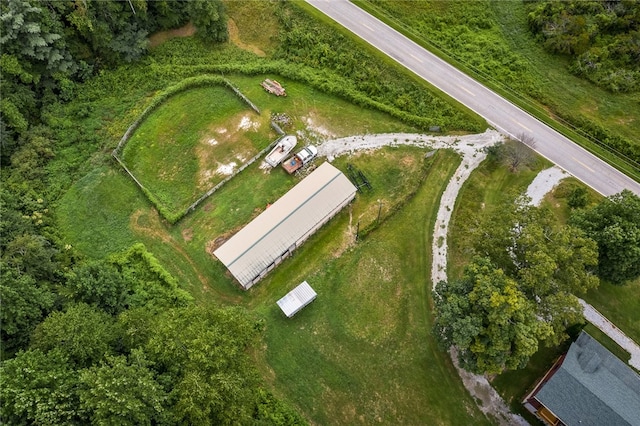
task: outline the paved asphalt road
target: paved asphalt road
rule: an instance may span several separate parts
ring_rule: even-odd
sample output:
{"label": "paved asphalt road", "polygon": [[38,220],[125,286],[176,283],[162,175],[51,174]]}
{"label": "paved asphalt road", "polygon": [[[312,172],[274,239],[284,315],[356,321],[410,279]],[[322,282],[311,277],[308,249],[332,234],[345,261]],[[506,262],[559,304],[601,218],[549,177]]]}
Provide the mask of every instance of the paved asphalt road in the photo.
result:
{"label": "paved asphalt road", "polygon": [[369,14],[346,0],[307,0],[307,2],[408,69],[460,102],[486,119],[488,123],[503,133],[514,136],[525,134],[533,137],[535,141],[534,150],[602,194],[607,195],[617,193],[626,188],[640,195],[640,184],[583,149],[570,140],[442,60]]}

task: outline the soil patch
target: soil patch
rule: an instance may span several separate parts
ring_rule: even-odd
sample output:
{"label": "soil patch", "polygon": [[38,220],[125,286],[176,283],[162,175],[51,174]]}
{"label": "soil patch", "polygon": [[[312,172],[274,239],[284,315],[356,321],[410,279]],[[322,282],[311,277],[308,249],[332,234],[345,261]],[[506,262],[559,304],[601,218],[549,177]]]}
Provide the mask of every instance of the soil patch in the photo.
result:
{"label": "soil patch", "polygon": [[235,234],[241,227],[234,229],[223,234],[217,237],[213,240],[208,241],[206,244],[206,252],[213,256],[213,252],[221,246]]}
{"label": "soil patch", "polygon": [[228,24],[229,40],[235,45],[240,48],[251,52],[261,57],[265,57],[266,53],[256,46],[249,44],[245,43],[240,39],[239,30],[234,20],[229,18]]}
{"label": "soil patch", "polygon": [[187,228],[182,231],[182,235],[183,239],[187,242],[192,240],[193,236],[193,229],[191,228]]}
{"label": "soil patch", "polygon": [[247,112],[241,112],[230,119],[227,126],[221,127],[219,123],[212,125],[203,133],[195,150],[199,165],[198,185],[201,190],[207,189],[223,178],[231,174],[249,158],[255,154],[250,151],[251,143],[246,136],[246,131],[255,131],[261,127],[262,123],[253,119]]}
{"label": "soil patch", "polygon": [[196,31],[196,29],[192,22],[188,22],[185,26],[175,29],[168,30],[155,33],[149,37],[149,48],[153,48],[159,45],[172,38],[177,37],[188,37],[194,35]]}

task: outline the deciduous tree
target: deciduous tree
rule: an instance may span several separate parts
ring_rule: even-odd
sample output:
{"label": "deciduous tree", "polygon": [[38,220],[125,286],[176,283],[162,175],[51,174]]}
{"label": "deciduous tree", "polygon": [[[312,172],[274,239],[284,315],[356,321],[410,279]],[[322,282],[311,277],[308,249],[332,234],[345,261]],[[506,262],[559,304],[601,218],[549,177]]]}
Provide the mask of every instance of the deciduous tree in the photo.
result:
{"label": "deciduous tree", "polygon": [[0,311],[0,326],[2,341],[2,350],[4,354],[26,347],[31,333],[49,312],[54,305],[55,295],[47,286],[40,286],[32,276],[24,274],[20,275],[4,264],[0,264],[0,297],[2,301],[2,307]]}
{"label": "deciduous tree", "polygon": [[0,416],[4,424],[36,424],[47,425],[78,424],[86,422],[79,408],[79,401],[77,393],[78,375],[73,369],[65,355],[57,348],[46,353],[40,350],[32,350],[21,352],[14,358],[4,361],[0,367]]}
{"label": "deciduous tree", "polygon": [[112,354],[112,345],[119,337],[114,326],[114,320],[106,313],[86,304],[76,304],[68,307],[65,312],[58,311],[51,314],[35,329],[32,338],[31,347],[46,352],[56,349],[61,351],[77,368],[88,367],[100,361],[107,355]]}
{"label": "deciduous tree", "polygon": [[588,209],[575,211],[572,215],[571,222],[582,229],[597,242],[599,251],[598,270],[601,277],[617,284],[637,278],[640,274],[640,197],[625,189],[620,193],[607,198],[597,205]]}
{"label": "deciduous tree", "polygon": [[437,284],[434,294],[436,313],[435,331],[444,348],[454,345],[458,351],[461,364],[465,369],[478,373],[498,373],[506,369],[515,369],[524,367],[530,358],[538,349],[538,342],[547,338],[552,332],[551,326],[537,316],[534,301],[528,299],[518,287],[517,282],[505,275],[503,271],[492,266],[490,260],[485,258],[477,258],[466,267],[463,278],[449,283],[443,281]]}
{"label": "deciduous tree", "polygon": [[131,425],[144,425],[161,424],[167,421],[165,406],[167,396],[161,385],[155,380],[153,371],[147,368],[147,363],[141,350],[134,350],[127,360],[125,356],[108,357],[99,365],[83,370],[80,374],[78,395],[80,399],[80,405],[92,424],[120,426]]}
{"label": "deciduous tree", "polygon": [[479,222],[474,231],[475,251],[482,256],[490,258],[493,264],[504,271],[510,277],[518,282],[518,287],[528,299],[535,302],[537,314],[553,327],[554,333],[550,336],[550,342],[558,343],[567,337],[565,331],[567,327],[582,319],[582,311],[576,297],[597,286],[600,282],[594,272],[597,265],[597,244],[576,226],[557,226],[549,209],[530,206],[526,197],[508,201]]}
{"label": "deciduous tree", "polygon": [[157,371],[171,378],[171,389],[169,393],[173,411],[178,423],[191,424],[227,424],[248,422],[252,416],[256,404],[255,393],[258,382],[256,374],[245,351],[256,335],[256,323],[241,309],[218,309],[195,307],[168,310],[152,319],[152,332],[143,347],[149,360],[153,362]]}

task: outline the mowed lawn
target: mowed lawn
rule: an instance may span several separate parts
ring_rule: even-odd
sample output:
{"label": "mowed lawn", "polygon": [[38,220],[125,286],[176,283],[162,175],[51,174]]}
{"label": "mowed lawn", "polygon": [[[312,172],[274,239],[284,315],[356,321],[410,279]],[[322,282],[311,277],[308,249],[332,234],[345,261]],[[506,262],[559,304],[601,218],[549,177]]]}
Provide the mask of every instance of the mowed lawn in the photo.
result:
{"label": "mowed lawn", "polygon": [[136,177],[153,195],[161,205],[173,213],[179,213],[209,189],[221,181],[271,142],[275,135],[271,133],[267,116],[260,116],[252,110],[229,89],[221,86],[191,89],[173,96],[161,105],[147,117],[126,144],[122,156],[126,165]]}
{"label": "mowed lawn", "polygon": [[[363,240],[351,246],[339,256],[341,236],[357,216],[342,214],[298,251],[294,258],[257,286],[253,296],[260,302],[255,309],[267,318],[265,347],[257,355],[267,380],[293,403],[315,424],[489,424],[463,386],[446,353],[438,350],[431,331],[432,320],[429,272],[431,256],[429,250],[438,198],[459,162],[459,157],[451,152],[438,152],[414,197]],[[286,319],[274,302],[303,278],[318,292],[317,300],[291,319]],[[327,254],[317,247],[332,247]],[[363,170],[368,159],[361,159]],[[415,162],[424,156],[413,156]]]}

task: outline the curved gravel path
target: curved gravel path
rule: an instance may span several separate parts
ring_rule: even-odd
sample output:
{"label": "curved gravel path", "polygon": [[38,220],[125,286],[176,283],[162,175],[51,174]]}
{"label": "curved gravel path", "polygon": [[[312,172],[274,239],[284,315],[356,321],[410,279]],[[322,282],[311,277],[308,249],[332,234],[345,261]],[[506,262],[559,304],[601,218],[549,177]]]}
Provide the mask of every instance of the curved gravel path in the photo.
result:
{"label": "curved gravel path", "polygon": [[[327,157],[329,161],[338,156],[360,150],[377,149],[385,146],[410,145],[436,149],[453,149],[461,155],[462,160],[441,196],[435,224],[433,240],[432,281],[433,289],[437,282],[447,279],[446,269],[447,263],[447,236],[448,226],[459,190],[470,174],[482,161],[486,156],[483,149],[503,140],[503,136],[495,131],[489,130],[481,134],[461,136],[435,136],[416,134],[385,134],[354,136],[326,141],[318,147],[318,155]],[[459,367],[456,353],[452,349],[451,354],[455,366],[466,388],[474,398],[483,413],[496,419],[500,425],[529,425],[525,419],[511,412],[508,406],[491,385],[485,376],[467,372]]]}

